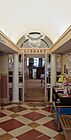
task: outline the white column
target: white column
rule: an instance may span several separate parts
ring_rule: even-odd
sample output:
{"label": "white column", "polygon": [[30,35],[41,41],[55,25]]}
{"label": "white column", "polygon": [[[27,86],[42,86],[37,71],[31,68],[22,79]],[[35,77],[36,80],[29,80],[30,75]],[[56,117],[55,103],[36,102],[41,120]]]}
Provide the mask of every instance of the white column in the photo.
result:
{"label": "white column", "polygon": [[19,102],[19,90],[18,81],[19,83],[18,76],[18,54],[14,54],[13,59],[13,102]]}
{"label": "white column", "polygon": [[50,96],[50,102],[52,102],[52,87],[55,86],[56,80],[56,54],[51,54],[51,89],[50,93],[51,91]]}
{"label": "white column", "polygon": [[47,100],[47,79],[46,75],[47,67],[47,54],[45,54],[45,103]]}

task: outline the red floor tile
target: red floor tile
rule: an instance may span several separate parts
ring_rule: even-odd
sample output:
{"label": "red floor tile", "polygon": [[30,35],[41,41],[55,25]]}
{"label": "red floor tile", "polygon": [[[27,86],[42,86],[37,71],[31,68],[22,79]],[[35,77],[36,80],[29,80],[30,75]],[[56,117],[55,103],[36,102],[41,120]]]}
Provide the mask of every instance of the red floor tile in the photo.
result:
{"label": "red floor tile", "polygon": [[45,109],[45,111],[53,113],[53,107],[50,106],[50,107],[43,108],[44,111]]}
{"label": "red floor tile", "polygon": [[30,119],[34,121],[42,118],[46,116],[45,115],[35,112],[34,112],[24,115],[23,116]]}
{"label": "red floor tile", "polygon": [[16,138],[19,140],[29,140],[27,139],[32,140],[49,140],[49,137],[45,135],[40,132],[37,132],[39,131],[32,129],[34,130],[32,130],[21,135]]}
{"label": "red floor tile", "polygon": [[39,136],[36,140],[49,140],[50,138],[50,137],[43,134],[44,135]]}
{"label": "red floor tile", "polygon": [[7,115],[1,112],[0,113],[0,117],[3,117]]}
{"label": "red floor tile", "polygon": [[20,122],[16,120],[12,119],[11,120],[1,123],[0,122],[0,127],[7,131],[7,132],[17,128],[22,126],[25,125]]}
{"label": "red floor tile", "polygon": [[66,140],[64,136],[65,135],[59,134],[53,138],[56,140]]}
{"label": "red floor tile", "polygon": [[25,108],[20,106],[17,106],[7,109],[14,112],[19,112],[27,109]]}
{"label": "red floor tile", "polygon": [[44,126],[45,126],[56,131],[58,131],[55,121],[56,120],[52,120],[52,121],[45,123]]}

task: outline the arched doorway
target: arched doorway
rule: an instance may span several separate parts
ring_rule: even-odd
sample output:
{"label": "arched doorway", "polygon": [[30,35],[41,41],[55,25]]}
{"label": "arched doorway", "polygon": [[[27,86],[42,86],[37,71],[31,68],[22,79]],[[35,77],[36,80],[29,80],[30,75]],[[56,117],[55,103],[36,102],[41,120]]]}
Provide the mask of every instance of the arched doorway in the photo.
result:
{"label": "arched doorway", "polygon": [[[19,40],[17,45],[18,45],[19,48],[20,46],[20,53],[23,57],[23,97],[25,101],[29,101],[29,100],[26,95],[30,92],[34,91],[33,92],[32,95],[32,96],[35,95],[34,92],[38,93],[37,94],[37,99],[38,100],[35,100],[35,96],[34,97],[32,101],[36,101],[40,101],[39,100],[41,96],[39,98],[38,96],[39,90],[38,90],[37,92],[38,86],[39,84],[39,89],[40,89],[41,88],[40,92],[43,91],[43,101],[47,101],[48,100],[47,93],[47,83],[49,80],[47,78],[47,69],[50,69],[49,66],[50,68],[50,64],[48,64],[48,66],[47,67],[47,62],[49,63],[50,59],[50,50],[49,45],[51,48],[52,44],[51,40],[47,37],[45,35],[44,39],[41,34],[37,33],[38,34],[38,38],[37,36],[35,40],[34,36],[33,39],[31,39],[31,35],[28,40],[28,37],[27,39],[24,37],[23,37]],[[40,78],[41,77],[39,73],[41,72],[36,72],[39,71],[41,71],[42,67],[41,69],[37,67],[37,68],[34,65],[30,66],[32,64],[29,64],[29,68],[27,70],[27,62],[28,58],[30,60],[31,58],[31,61],[35,60],[35,58],[42,59],[40,58],[45,58],[45,61],[44,72],[43,72],[40,73],[46,75],[44,77],[44,84],[42,83],[44,86],[41,86],[41,82],[42,82]],[[29,71],[29,79],[27,79],[27,71]],[[32,86],[33,91],[32,89],[32,91],[28,89],[30,88],[28,87],[31,87]],[[31,93],[30,95],[30,102],[31,100]],[[29,41],[30,38],[32,41]],[[35,32],[32,34],[36,34]],[[37,56],[38,54],[38,58]],[[35,87],[33,86],[35,85]],[[33,55],[35,56],[32,56]],[[36,74],[37,73],[39,74]],[[35,76],[36,75],[38,76]],[[35,78],[36,77],[38,78]],[[34,90],[33,88],[34,87]],[[41,100],[42,102],[42,99]],[[36,70],[37,69],[37,71]]]}

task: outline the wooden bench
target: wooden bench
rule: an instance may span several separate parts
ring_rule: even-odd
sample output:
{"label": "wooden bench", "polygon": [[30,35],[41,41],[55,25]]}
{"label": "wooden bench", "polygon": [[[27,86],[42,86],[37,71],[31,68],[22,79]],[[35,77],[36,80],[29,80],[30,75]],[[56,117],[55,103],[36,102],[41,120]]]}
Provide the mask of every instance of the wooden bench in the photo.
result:
{"label": "wooden bench", "polygon": [[71,140],[71,115],[60,115],[59,120],[64,133],[66,140]]}

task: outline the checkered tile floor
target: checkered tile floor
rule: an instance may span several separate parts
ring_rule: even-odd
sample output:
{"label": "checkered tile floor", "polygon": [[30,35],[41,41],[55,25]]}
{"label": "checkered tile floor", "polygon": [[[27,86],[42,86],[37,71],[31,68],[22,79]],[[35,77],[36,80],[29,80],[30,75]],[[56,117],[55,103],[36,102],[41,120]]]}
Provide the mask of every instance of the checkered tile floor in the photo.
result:
{"label": "checkered tile floor", "polygon": [[30,106],[25,103],[23,104],[19,104],[21,105],[16,104],[8,105],[9,106],[4,106],[1,112],[0,113],[0,140],[29,140],[27,139],[32,140],[65,140],[64,135],[58,132],[53,113],[52,114],[50,106],[46,105],[48,106],[38,107]]}

